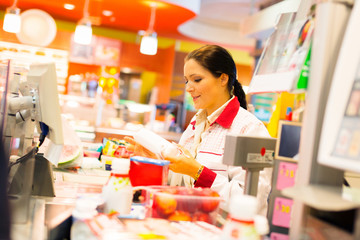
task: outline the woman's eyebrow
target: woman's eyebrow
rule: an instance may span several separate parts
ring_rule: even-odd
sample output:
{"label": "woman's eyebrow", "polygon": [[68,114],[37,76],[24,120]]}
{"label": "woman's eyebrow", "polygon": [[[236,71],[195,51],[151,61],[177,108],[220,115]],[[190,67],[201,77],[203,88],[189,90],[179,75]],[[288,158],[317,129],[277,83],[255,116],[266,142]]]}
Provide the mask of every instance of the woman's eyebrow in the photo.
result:
{"label": "woman's eyebrow", "polygon": [[195,73],[193,73],[188,76],[191,77],[195,75],[199,75]]}

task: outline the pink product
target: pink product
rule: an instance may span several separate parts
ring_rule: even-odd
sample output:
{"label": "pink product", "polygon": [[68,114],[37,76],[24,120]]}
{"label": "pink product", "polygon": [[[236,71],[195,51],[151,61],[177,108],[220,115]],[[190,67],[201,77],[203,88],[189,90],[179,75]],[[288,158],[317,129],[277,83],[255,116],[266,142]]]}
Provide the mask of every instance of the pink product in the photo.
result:
{"label": "pink product", "polygon": [[289,228],[290,224],[291,212],[293,201],[294,200],[285,198],[277,197],[274,204],[273,211],[272,224],[276,226],[287,228]]}
{"label": "pink product", "polygon": [[100,152],[87,150],[83,150],[84,157],[90,157],[99,158],[100,154]]}

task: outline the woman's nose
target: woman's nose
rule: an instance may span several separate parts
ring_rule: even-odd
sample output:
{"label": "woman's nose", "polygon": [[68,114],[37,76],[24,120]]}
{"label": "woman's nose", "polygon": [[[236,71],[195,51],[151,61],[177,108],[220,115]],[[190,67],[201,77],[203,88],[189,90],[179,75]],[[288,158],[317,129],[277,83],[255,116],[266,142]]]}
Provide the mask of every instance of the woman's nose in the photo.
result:
{"label": "woman's nose", "polygon": [[185,90],[188,92],[192,92],[194,89],[190,81],[184,86],[186,86]]}

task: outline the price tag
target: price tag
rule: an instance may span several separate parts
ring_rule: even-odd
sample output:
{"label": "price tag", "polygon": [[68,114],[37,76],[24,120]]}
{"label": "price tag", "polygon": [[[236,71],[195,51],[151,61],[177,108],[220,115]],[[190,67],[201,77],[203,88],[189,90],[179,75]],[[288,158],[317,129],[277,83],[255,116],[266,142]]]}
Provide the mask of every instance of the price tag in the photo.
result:
{"label": "price tag", "polygon": [[275,199],[274,207],[273,208],[273,212],[272,223],[273,225],[282,227],[289,228],[290,224],[291,208],[292,210],[293,201],[294,200],[290,199],[278,197],[278,198]]}
{"label": "price tag", "polygon": [[285,188],[291,187],[294,185],[295,181],[295,177],[297,169],[297,163],[295,163],[281,162],[279,165],[277,177],[277,181],[276,188],[279,190],[281,190]]}

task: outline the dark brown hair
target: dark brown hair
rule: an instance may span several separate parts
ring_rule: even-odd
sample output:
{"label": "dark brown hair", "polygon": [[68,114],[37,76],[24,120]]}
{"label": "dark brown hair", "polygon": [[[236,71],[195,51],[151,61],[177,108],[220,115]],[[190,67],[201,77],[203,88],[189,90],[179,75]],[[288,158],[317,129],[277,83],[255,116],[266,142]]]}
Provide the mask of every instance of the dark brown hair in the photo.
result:
{"label": "dark brown hair", "polygon": [[234,61],[230,53],[225,49],[217,45],[206,45],[191,52],[186,56],[185,61],[193,59],[199,64],[210,72],[211,72],[213,76],[217,78],[221,76],[222,73],[227,74],[229,77],[227,88],[231,96],[233,89],[233,94],[237,97],[241,107],[247,110],[247,105],[245,93],[240,83],[236,78],[237,74],[236,66]]}

